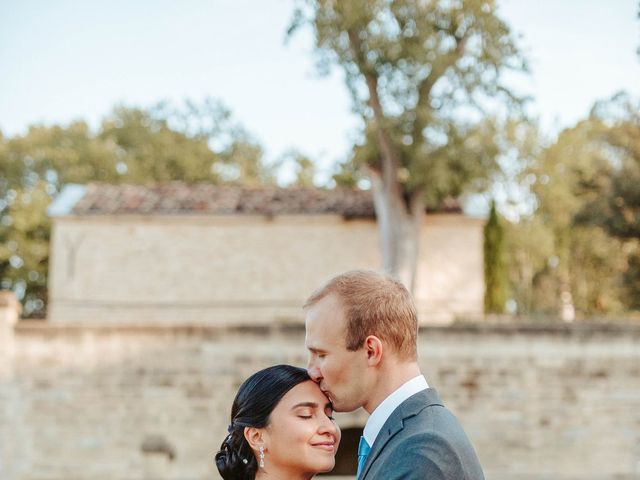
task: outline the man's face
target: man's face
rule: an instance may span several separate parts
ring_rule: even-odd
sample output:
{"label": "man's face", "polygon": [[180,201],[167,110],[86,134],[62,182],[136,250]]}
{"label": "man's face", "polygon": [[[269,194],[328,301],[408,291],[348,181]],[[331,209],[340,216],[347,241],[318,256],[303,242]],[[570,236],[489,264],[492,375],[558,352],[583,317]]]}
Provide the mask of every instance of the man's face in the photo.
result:
{"label": "man's face", "polygon": [[307,309],[305,322],[306,334],[306,346],[309,352],[308,372],[311,378],[318,383],[321,389],[331,401],[335,411],[353,411],[367,403],[367,398],[369,373],[366,348],[361,348],[356,351],[348,351],[346,347],[346,320],[343,308],[339,299],[336,295],[332,294],[323,298],[315,304]]}

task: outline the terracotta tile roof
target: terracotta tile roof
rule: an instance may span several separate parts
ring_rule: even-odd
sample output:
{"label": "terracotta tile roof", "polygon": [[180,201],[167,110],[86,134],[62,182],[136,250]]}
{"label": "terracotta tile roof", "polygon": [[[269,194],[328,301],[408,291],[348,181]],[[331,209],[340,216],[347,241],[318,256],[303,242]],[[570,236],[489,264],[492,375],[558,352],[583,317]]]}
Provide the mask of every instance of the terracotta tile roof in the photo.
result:
{"label": "terracotta tile roof", "polygon": [[[259,187],[219,186],[208,184],[189,184],[173,182],[151,186],[135,185],[87,184],[84,194],[72,207],[71,213],[77,215],[150,214],[186,214],[231,215],[245,214],[262,215],[302,214],[337,214],[347,218],[375,218],[372,191],[351,189],[333,189]],[[445,205],[445,210],[451,212],[461,212],[457,202],[453,202],[449,206]]]}

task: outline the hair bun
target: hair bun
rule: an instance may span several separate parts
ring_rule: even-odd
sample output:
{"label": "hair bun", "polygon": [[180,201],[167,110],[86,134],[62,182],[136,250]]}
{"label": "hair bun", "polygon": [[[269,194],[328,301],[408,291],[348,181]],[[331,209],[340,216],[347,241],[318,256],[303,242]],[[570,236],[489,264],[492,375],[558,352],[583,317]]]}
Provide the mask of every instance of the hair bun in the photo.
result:
{"label": "hair bun", "polygon": [[257,465],[252,451],[241,432],[234,429],[226,438],[222,444],[220,450],[216,453],[215,458],[216,467],[224,480],[254,480],[257,469]]}

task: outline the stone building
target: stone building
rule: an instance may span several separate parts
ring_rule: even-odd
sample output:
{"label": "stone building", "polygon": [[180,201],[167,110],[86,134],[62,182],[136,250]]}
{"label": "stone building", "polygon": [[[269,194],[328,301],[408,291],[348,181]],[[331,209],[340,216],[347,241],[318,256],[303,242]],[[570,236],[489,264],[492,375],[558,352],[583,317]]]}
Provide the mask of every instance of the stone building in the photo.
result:
{"label": "stone building", "polygon": [[[224,187],[173,183],[154,187],[94,184],[68,187],[50,209],[53,225],[49,287],[49,320],[53,322],[166,323],[212,323],[251,324],[300,322],[302,301],[329,276],[354,268],[379,269],[381,261],[372,197],[369,191]],[[415,294],[422,324],[447,322],[461,315],[466,318],[482,316],[484,288],[482,250],[482,220],[465,216],[455,204],[425,215],[422,231]]]}

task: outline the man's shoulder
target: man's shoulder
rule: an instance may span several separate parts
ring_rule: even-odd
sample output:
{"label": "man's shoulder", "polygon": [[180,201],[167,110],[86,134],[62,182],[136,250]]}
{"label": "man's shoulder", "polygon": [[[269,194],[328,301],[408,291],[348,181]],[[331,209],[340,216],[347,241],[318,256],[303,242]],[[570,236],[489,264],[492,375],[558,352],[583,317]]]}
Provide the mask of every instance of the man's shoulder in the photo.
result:
{"label": "man's shoulder", "polygon": [[404,429],[396,435],[389,441],[372,467],[366,479],[399,479],[462,480],[484,480],[482,469],[473,448],[466,437],[448,436],[446,432],[431,428],[429,429]]}
{"label": "man's shoulder", "polygon": [[455,446],[461,443],[466,447],[470,443],[460,423],[456,417],[440,400],[434,389],[428,389],[413,396],[405,401],[396,412],[402,420],[402,427],[396,436],[399,443],[443,443]]}
{"label": "man's shoulder", "polygon": [[404,430],[408,426],[419,429],[423,431],[440,428],[442,425],[452,421],[457,424],[455,417],[444,405],[440,399],[435,389],[429,388],[413,395],[400,404],[390,416],[391,423],[396,423],[401,422]]}
{"label": "man's shoulder", "polygon": [[[386,432],[389,436],[379,456],[372,469],[373,476],[367,475],[367,478],[386,478],[483,479],[482,471],[473,447],[457,419],[442,403],[433,388],[418,393],[403,402],[394,413],[396,424],[399,428],[394,434],[390,429]],[[403,475],[393,476],[403,471]]]}

